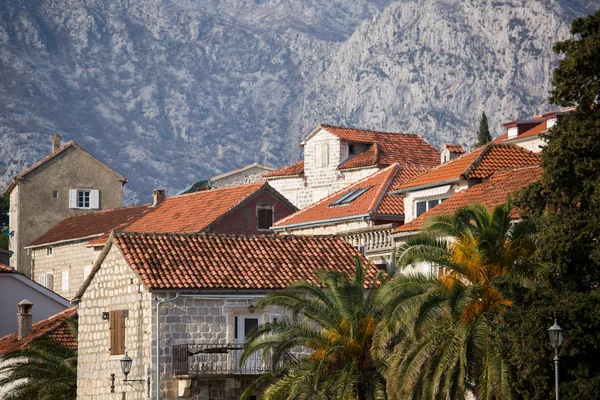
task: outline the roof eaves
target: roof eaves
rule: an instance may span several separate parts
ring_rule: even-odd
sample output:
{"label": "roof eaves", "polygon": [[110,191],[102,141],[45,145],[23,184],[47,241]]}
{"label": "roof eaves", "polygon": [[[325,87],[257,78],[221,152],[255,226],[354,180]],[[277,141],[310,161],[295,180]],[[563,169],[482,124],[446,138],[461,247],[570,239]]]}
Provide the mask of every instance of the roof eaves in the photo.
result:
{"label": "roof eaves", "polygon": [[78,241],[83,240],[88,240],[90,239],[99,237],[103,235],[105,233],[99,233],[101,234],[96,234],[83,237],[80,237],[62,240],[57,241],[32,245],[25,246],[24,249],[33,249],[41,247],[52,246],[65,243]]}
{"label": "roof eaves", "polygon": [[446,180],[433,182],[425,184],[393,190],[388,194],[394,195],[398,195],[419,190],[425,189],[433,187],[445,185],[457,182],[463,179],[459,177],[457,178],[451,178]]}
{"label": "roof eaves", "polygon": [[361,219],[368,218],[373,214],[368,213],[366,214],[361,214],[343,217],[334,218],[322,220],[316,220],[304,222],[293,224],[273,226],[272,225],[271,230],[276,231],[285,231],[289,229],[293,229],[313,226],[334,224],[339,222],[343,222],[351,220]]}

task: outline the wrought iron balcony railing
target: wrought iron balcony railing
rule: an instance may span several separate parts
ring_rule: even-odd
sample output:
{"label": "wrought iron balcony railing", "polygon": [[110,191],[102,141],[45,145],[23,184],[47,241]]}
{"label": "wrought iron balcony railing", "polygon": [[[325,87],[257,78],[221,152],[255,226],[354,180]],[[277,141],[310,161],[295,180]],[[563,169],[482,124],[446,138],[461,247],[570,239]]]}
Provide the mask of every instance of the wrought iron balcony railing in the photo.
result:
{"label": "wrought iron balcony railing", "polygon": [[240,364],[243,347],[242,343],[219,344],[211,343],[205,343],[201,344],[182,344],[173,346],[173,375],[202,376],[258,375],[266,373],[271,370],[271,359],[265,360],[259,352],[254,354],[246,362]]}

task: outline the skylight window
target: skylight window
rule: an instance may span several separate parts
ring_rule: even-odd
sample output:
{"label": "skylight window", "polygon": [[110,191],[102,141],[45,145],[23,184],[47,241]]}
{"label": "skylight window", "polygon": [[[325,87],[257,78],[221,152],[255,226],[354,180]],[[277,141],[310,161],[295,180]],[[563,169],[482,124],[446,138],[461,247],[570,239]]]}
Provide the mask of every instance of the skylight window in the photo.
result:
{"label": "skylight window", "polygon": [[360,196],[371,188],[372,187],[367,187],[363,188],[353,189],[347,192],[330,204],[330,206],[346,205],[349,204],[355,200]]}

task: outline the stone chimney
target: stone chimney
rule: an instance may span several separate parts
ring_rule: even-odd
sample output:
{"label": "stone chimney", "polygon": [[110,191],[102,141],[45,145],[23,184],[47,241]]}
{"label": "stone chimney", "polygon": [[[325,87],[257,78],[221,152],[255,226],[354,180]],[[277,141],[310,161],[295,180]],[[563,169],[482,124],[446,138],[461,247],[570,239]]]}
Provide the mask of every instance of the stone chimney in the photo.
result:
{"label": "stone chimney", "polygon": [[28,336],[32,333],[32,309],[33,303],[26,299],[23,299],[18,305],[18,340]]}
{"label": "stone chimney", "polygon": [[156,206],[162,202],[165,198],[165,190],[163,189],[155,189],[153,192],[153,202],[152,206]]}
{"label": "stone chimney", "polygon": [[60,149],[61,145],[61,136],[58,134],[57,134],[53,136],[51,140],[52,142],[52,153],[53,153],[57,152]]}

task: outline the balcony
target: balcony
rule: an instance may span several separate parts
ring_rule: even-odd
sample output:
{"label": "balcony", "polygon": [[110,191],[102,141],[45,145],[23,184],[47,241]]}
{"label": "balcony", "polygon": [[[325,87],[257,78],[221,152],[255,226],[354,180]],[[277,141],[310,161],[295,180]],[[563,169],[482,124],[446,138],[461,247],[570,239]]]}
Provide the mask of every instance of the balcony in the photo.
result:
{"label": "balcony", "polygon": [[228,344],[204,343],[202,344],[185,344],[173,346],[173,375],[178,376],[201,377],[212,377],[219,376],[221,377],[264,374],[270,371],[271,367],[270,359],[265,360],[260,353],[255,353],[243,365],[239,365],[243,348],[243,344],[239,343]]}
{"label": "balcony", "polygon": [[384,225],[378,225],[374,226],[341,233],[341,234],[345,240],[355,246],[363,246],[366,257],[378,255],[387,255],[393,253],[394,247],[394,243],[390,236],[391,232],[399,225],[395,224],[386,224]]}

